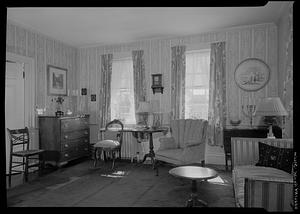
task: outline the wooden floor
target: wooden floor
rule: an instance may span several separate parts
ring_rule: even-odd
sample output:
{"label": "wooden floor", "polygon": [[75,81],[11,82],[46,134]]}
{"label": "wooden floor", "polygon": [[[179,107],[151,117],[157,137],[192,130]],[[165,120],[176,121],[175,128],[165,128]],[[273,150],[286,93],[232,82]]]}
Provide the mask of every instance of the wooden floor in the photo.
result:
{"label": "wooden floor", "polygon": [[[176,178],[167,172],[173,167],[169,165],[164,165],[159,168],[159,176],[155,176],[155,172],[150,165],[125,162],[116,162],[116,167],[114,171],[110,170],[110,162],[106,163],[100,162],[98,167],[94,168],[91,160],[86,160],[79,162],[70,164],[66,166],[47,173],[41,177],[32,174],[28,183],[22,184],[22,179],[15,177],[13,180],[13,187],[7,190],[7,201],[9,207],[184,207],[191,191],[191,182],[188,180]],[[200,198],[208,203],[208,207],[235,207],[231,176],[231,171],[225,171],[223,166],[206,166],[216,169],[220,175],[216,178],[198,184],[198,194]]]}

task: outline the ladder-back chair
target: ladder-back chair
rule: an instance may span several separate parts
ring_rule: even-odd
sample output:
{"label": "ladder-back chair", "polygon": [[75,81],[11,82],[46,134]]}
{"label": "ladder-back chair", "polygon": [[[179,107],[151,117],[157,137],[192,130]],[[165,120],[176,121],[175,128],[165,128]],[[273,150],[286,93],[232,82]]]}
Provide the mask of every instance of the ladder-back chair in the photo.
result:
{"label": "ladder-back chair", "polygon": [[33,172],[38,170],[41,176],[41,171],[43,167],[44,163],[42,155],[45,150],[35,149],[30,149],[29,145],[30,141],[29,132],[27,126],[23,129],[7,129],[9,135],[10,143],[10,151],[9,174],[9,187],[11,187],[11,177],[12,175],[24,173],[23,179],[26,183],[28,181],[28,177],[29,169],[33,167],[38,168],[32,171]]}

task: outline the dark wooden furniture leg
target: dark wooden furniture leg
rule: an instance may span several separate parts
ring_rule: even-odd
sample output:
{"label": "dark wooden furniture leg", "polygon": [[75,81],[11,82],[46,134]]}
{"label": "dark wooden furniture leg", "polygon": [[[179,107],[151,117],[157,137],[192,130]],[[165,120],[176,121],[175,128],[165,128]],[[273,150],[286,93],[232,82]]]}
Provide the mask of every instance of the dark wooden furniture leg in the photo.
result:
{"label": "dark wooden furniture leg", "polygon": [[142,164],[146,159],[148,157],[152,158],[151,159],[152,168],[155,169],[155,158],[154,160],[155,154],[153,148],[154,148],[153,145],[153,137],[151,132],[149,132],[149,151],[150,149],[149,153],[145,154],[143,159]]}
{"label": "dark wooden furniture leg", "polygon": [[225,153],[225,163],[226,171],[228,171],[228,155],[229,154]]}
{"label": "dark wooden furniture leg", "polygon": [[197,191],[197,182],[196,180],[192,180],[192,191],[191,195],[186,204],[187,207],[201,206],[205,206],[206,208],[207,204],[207,203],[202,200],[198,198]]}

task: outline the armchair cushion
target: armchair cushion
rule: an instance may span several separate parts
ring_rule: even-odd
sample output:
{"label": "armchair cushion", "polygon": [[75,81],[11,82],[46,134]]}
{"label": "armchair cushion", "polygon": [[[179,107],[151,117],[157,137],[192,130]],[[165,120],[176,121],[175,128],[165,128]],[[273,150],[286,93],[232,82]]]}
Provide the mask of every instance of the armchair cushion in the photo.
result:
{"label": "armchair cushion", "polygon": [[292,169],[293,157],[293,149],[291,148],[282,148],[276,147],[259,142],[259,160],[256,166],[274,167],[275,168],[283,170],[289,173],[291,173]]}

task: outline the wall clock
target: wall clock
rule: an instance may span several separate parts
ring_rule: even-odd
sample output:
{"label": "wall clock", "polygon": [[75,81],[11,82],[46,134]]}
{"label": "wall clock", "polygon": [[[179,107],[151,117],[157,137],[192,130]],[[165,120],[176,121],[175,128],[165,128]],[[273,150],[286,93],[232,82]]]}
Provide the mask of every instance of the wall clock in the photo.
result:
{"label": "wall clock", "polygon": [[262,89],[268,82],[270,78],[270,69],[268,65],[263,61],[259,59],[255,58],[248,58],[240,63],[236,68],[234,75],[234,78],[237,85],[242,89],[246,91],[256,91]]}

